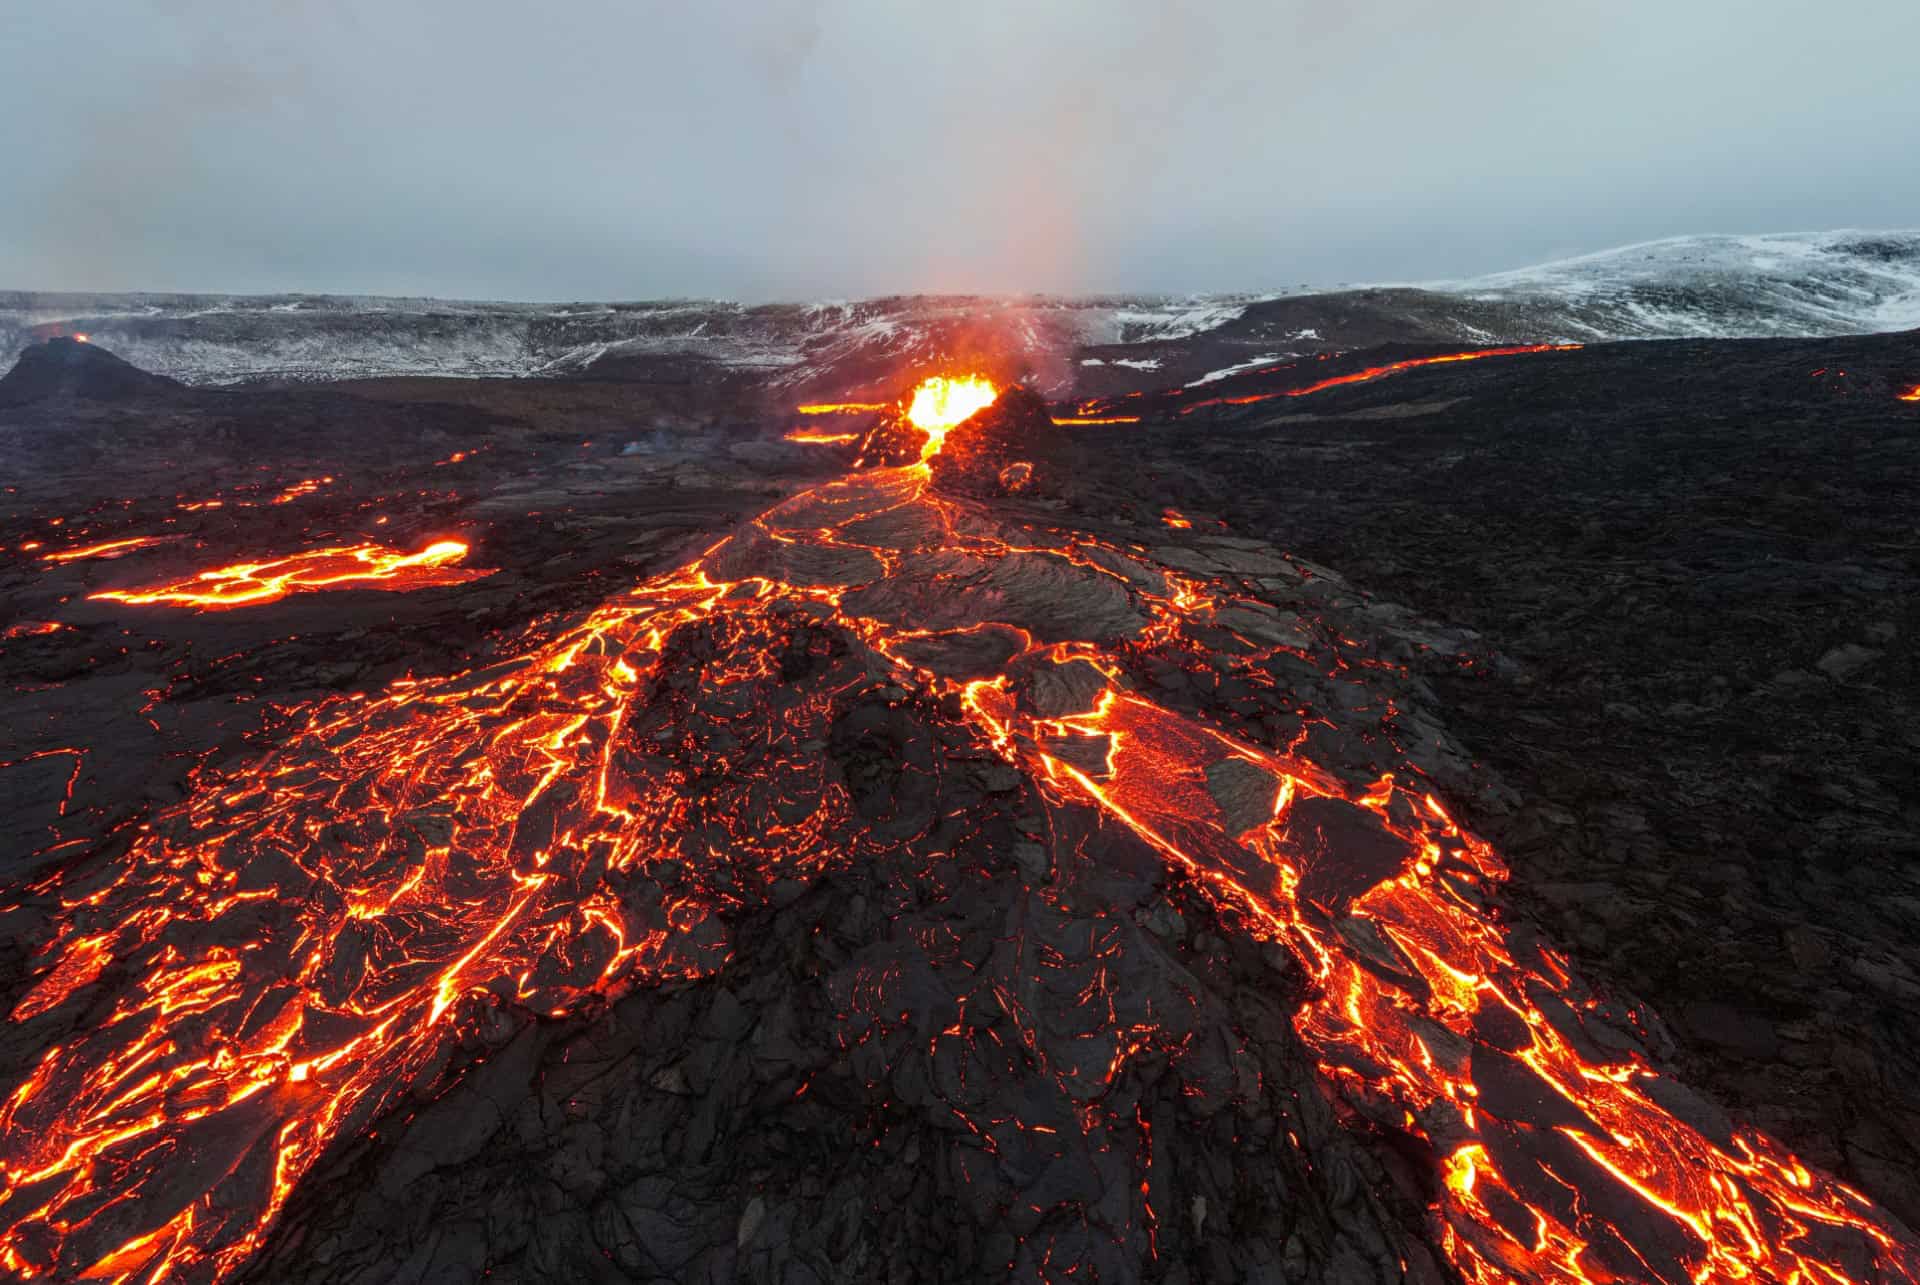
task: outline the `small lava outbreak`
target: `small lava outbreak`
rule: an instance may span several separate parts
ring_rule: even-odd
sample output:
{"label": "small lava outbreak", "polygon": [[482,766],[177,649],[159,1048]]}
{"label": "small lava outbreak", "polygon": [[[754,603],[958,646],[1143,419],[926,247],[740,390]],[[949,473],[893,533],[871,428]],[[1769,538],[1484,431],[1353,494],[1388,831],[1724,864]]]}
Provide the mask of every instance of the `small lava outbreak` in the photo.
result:
{"label": "small lava outbreak", "polygon": [[371,589],[399,591],[463,583],[492,574],[489,570],[459,567],[470,549],[462,540],[441,540],[408,554],[371,543],[317,548],[259,562],[241,562],[201,571],[186,579],[141,589],[104,590],[89,597],[137,605],[162,605],[206,610],[250,606],[275,601],[291,593],[339,589]]}
{"label": "small lava outbreak", "polygon": [[[1311,984],[1293,1027],[1348,1110],[1394,1133],[1438,1178],[1429,1236],[1462,1280],[1493,1281],[1920,1281],[1920,1250],[1876,1206],[1753,1130],[1713,1124],[1617,1030],[1635,1023],[1587,988],[1563,956],[1491,911],[1506,867],[1421,781],[1399,774],[1349,781],[1313,761],[1309,736],[1270,746],[1141,694],[1148,669],[1214,670],[1257,690],[1266,661],[1306,658],[1305,622],[1263,602],[1254,579],[1011,515],[948,487],[959,445],[1047,425],[1032,395],[961,373],[926,381],[902,405],[825,408],[886,415],[921,438],[897,465],[853,471],[788,497],[677,568],[616,593],[580,622],[480,668],[306,706],[280,744],[254,761],[207,773],[110,868],[52,874],[33,892],[58,898],[58,922],[12,1020],[29,1023],[85,998],[92,1021],[49,1049],[0,1104],[0,1262],[19,1280],[209,1281],[235,1274],[262,1245],[298,1185],[330,1147],[436,1083],[462,1041],[523,1014],[564,1016],[640,984],[713,976],[734,953],[732,921],[794,881],[857,862],[888,862],[946,880],[988,835],[983,804],[908,827],[817,751],[849,728],[844,693],[873,680],[946,715],[964,751],[1014,769],[1039,798],[1051,880],[1036,895],[1061,906],[1098,895],[1090,824],[1118,832],[1216,905],[1223,924],[1294,958]],[[963,1068],[1026,1055],[1058,1095],[1022,1121],[956,1107],[957,1124],[991,1153],[1017,1128],[1040,1160],[1080,1145],[1123,1152],[1141,1176],[1104,1211],[1062,1212],[1151,1252],[1169,1210],[1149,1162],[1155,1142],[1144,1116],[1109,1091],[1132,1061],[1188,1057],[1193,1014],[1147,1003],[1107,982],[1098,950],[1075,999],[1081,1057],[1048,1061],[1024,992],[1000,990],[920,1038],[959,1049]],[[302,587],[300,566],[322,577],[456,573],[457,544],[382,563],[379,550],[335,550],[218,571],[119,599],[219,606]],[[845,994],[835,1019],[850,1050],[881,1038],[900,1015],[898,971],[878,967]],[[929,745],[899,749],[902,790],[930,789],[951,766]],[[1076,1278],[1062,1243],[1032,1247],[1041,1277]],[[1017,459],[978,460],[1004,486]],[[1034,986],[1064,971],[1042,951]]]}
{"label": "small lava outbreak", "polygon": [[175,536],[122,537],[121,538],[49,552],[42,555],[42,561],[56,563],[117,558],[136,551],[161,545],[181,537]]}

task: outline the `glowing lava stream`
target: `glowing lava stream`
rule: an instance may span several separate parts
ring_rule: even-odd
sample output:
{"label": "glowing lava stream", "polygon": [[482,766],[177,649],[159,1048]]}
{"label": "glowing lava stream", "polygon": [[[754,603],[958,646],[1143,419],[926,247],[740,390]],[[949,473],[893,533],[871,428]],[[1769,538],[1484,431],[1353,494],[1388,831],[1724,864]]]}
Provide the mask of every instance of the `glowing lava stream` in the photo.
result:
{"label": "glowing lava stream", "polygon": [[464,583],[493,574],[492,570],[457,567],[469,551],[465,542],[443,539],[409,555],[371,543],[318,548],[260,562],[238,563],[202,571],[187,579],[139,590],[111,590],[90,594],[90,598],[139,605],[156,604],[210,610],[262,604],[278,600],[291,593],[353,588],[399,591]]}
{"label": "glowing lava stream", "polygon": [[[327,1148],[438,1079],[462,1039],[637,984],[710,974],[728,958],[727,919],[781,879],[808,879],[846,860],[905,859],[912,844],[864,833],[832,757],[818,753],[840,685],[873,673],[954,707],[980,743],[1024,769],[1051,809],[1096,809],[1220,904],[1223,922],[1290,947],[1317,985],[1293,1020],[1333,1093],[1429,1155],[1443,1194],[1431,1213],[1433,1240],[1471,1281],[1920,1281],[1920,1256],[1907,1233],[1863,1198],[1745,1129],[1711,1139],[1661,1104],[1688,1100],[1611,1029],[1619,1020],[1550,953],[1508,933],[1487,910],[1505,869],[1424,790],[1389,777],[1350,789],[1289,750],[1256,746],[1141,697],[1128,675],[1143,660],[1212,660],[1250,681],[1283,649],[1235,634],[1227,604],[1251,600],[1230,578],[1184,574],[1079,533],[1007,525],[983,505],[935,493],[927,463],[850,475],[782,502],[677,571],[634,587],[552,641],[485,669],[314,705],[284,743],[248,767],[199,779],[189,801],[147,827],[118,864],[64,871],[31,890],[63,907],[14,1018],[65,1032],[0,1104],[0,1262],[16,1277],[199,1281],[232,1274],[259,1248],[290,1194]],[[1024,641],[1001,677],[961,683],[917,666],[915,645],[984,627]],[[702,768],[699,713],[695,692],[752,723],[766,750],[760,775]],[[1106,676],[1104,689],[1064,716],[1039,717],[1007,674],[1019,666],[1078,662]],[[1224,768],[1267,789],[1272,804],[1231,823],[1208,784]],[[1063,592],[1104,604],[1101,631],[1043,640]],[[787,673],[809,636],[842,668],[810,686]],[[1109,1084],[1138,1046],[1112,1030]],[[1076,1085],[1088,1121],[1113,1108]],[[1072,881],[1075,852],[1059,851],[1060,879]]]}
{"label": "glowing lava stream", "polygon": [[1496,348],[1482,349],[1403,360],[1327,378],[1300,388],[1236,396],[1210,398],[1184,406],[1179,413],[1184,416],[1211,406],[1252,404],[1280,397],[1302,397],[1340,386],[1370,382],[1412,369],[1435,365],[1467,362],[1499,357],[1547,352],[1579,350],[1581,344],[1533,344]]}
{"label": "glowing lava stream", "polygon": [[42,554],[42,560],[55,563],[64,563],[74,561],[117,558],[140,549],[161,545],[185,537],[174,535],[166,536],[128,537]]}
{"label": "glowing lava stream", "polygon": [[809,416],[843,414],[870,413],[888,410],[889,406],[885,403],[872,403],[851,402],[847,403],[826,403],[804,404],[797,407],[798,413]]}
{"label": "glowing lava stream", "polygon": [[1913,388],[1902,394],[1898,395],[1899,400],[1911,402],[1920,402],[1920,384],[1916,384]]}

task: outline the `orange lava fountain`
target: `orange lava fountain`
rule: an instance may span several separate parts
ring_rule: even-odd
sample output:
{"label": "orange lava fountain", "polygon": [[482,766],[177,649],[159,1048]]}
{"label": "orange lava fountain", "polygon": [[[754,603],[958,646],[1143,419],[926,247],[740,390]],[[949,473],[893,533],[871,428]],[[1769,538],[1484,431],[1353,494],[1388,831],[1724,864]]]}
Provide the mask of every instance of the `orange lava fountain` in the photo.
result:
{"label": "orange lava fountain", "polygon": [[[108,864],[55,873],[31,890],[61,905],[14,1022],[88,1005],[0,1104],[0,1264],[16,1278],[210,1282],[232,1274],[258,1250],[295,1187],[333,1143],[436,1084],[463,1037],[521,1014],[568,1014],[635,985],[710,975],[729,959],[731,918],[779,882],[908,852],[915,842],[861,833],[842,771],[817,749],[849,674],[882,674],[952,717],[956,733],[1018,768],[1057,816],[1102,817],[1218,904],[1223,926],[1289,949],[1315,985],[1292,1016],[1331,1093],[1424,1156],[1437,1180],[1429,1231],[1460,1277],[1478,1283],[1920,1282],[1920,1249],[1894,1220],[1759,1133],[1711,1121],[1619,1031],[1632,1025],[1496,909],[1505,869],[1488,845],[1462,830],[1411,770],[1354,787],[1304,758],[1303,742],[1260,746],[1146,697],[1130,666],[1169,662],[1258,682],[1264,665],[1312,655],[1243,577],[1179,569],[1084,533],[1011,523],[988,505],[938,493],[926,466],[950,430],[995,397],[985,379],[924,384],[908,417],[932,438],[919,465],[857,473],[788,498],[679,568],[614,597],[561,635],[482,669],[316,704],[262,760],[196,780],[193,794]],[[1038,1064],[1103,1138],[1144,1129],[1132,1106],[1105,1096],[1132,1058],[1179,1058],[1178,1016],[1149,1011],[1127,1027],[1096,1018],[1116,997],[1086,1000],[1106,1079]],[[693,691],[767,741],[755,770],[691,771],[679,752]],[[987,629],[1019,649],[998,676],[962,682],[914,659],[927,640]],[[1037,713],[1009,674],[1051,664],[1098,675],[1077,712]],[[810,684],[782,676],[796,629],[829,631],[849,670]],[[1131,1225],[1152,1227],[1161,1191],[1149,1176],[1123,1198]],[[1254,784],[1255,807],[1230,812],[1209,787],[1220,772]],[[1032,606],[1065,594],[1101,606],[1102,625]],[[1085,853],[1059,850],[1064,885]],[[1018,997],[997,999],[1017,1028]]]}
{"label": "orange lava fountain", "polygon": [[319,548],[261,562],[238,563],[202,571],[187,579],[145,589],[101,591],[89,597],[139,605],[161,605],[209,609],[235,608],[275,601],[295,592],[353,588],[402,591],[464,583],[493,574],[491,570],[458,567],[469,551],[467,543],[445,539],[408,555],[373,543]]}
{"label": "orange lava fountain", "polygon": [[938,454],[948,432],[994,402],[998,396],[998,389],[990,380],[979,376],[932,377],[923,381],[914,389],[905,416],[908,422],[928,435],[921,457],[923,464]]}

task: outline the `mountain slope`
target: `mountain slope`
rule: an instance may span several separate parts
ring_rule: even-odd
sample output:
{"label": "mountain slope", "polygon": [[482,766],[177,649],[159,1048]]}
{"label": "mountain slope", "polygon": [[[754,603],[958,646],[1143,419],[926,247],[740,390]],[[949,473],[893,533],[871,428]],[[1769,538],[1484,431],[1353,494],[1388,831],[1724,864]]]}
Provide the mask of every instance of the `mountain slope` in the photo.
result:
{"label": "mountain slope", "polygon": [[1831,232],[1764,236],[1696,236],[1653,242],[1475,279],[1270,295],[1084,298],[928,296],[753,306],[713,301],[541,304],[350,296],[0,293],[0,347],[10,351],[54,334],[90,333],[139,366],[188,382],[323,381],[396,375],[571,376],[682,382],[728,376],[798,394],[898,379],[904,369],[962,359],[1006,366],[1054,394],[1102,394],[1199,379],[1230,366],[1384,343],[1471,344],[1676,337],[1810,337],[1896,330],[1920,325],[1920,232]]}

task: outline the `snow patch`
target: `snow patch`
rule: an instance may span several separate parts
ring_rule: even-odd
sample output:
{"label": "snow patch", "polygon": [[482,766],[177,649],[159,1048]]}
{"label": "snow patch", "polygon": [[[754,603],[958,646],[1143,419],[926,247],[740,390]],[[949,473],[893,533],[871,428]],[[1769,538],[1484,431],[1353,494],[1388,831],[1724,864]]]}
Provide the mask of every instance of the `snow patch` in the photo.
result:
{"label": "snow patch", "polygon": [[1236,374],[1281,360],[1282,354],[1274,353],[1260,356],[1232,366],[1209,372],[1183,386],[1190,388],[1201,386],[1231,377]]}

